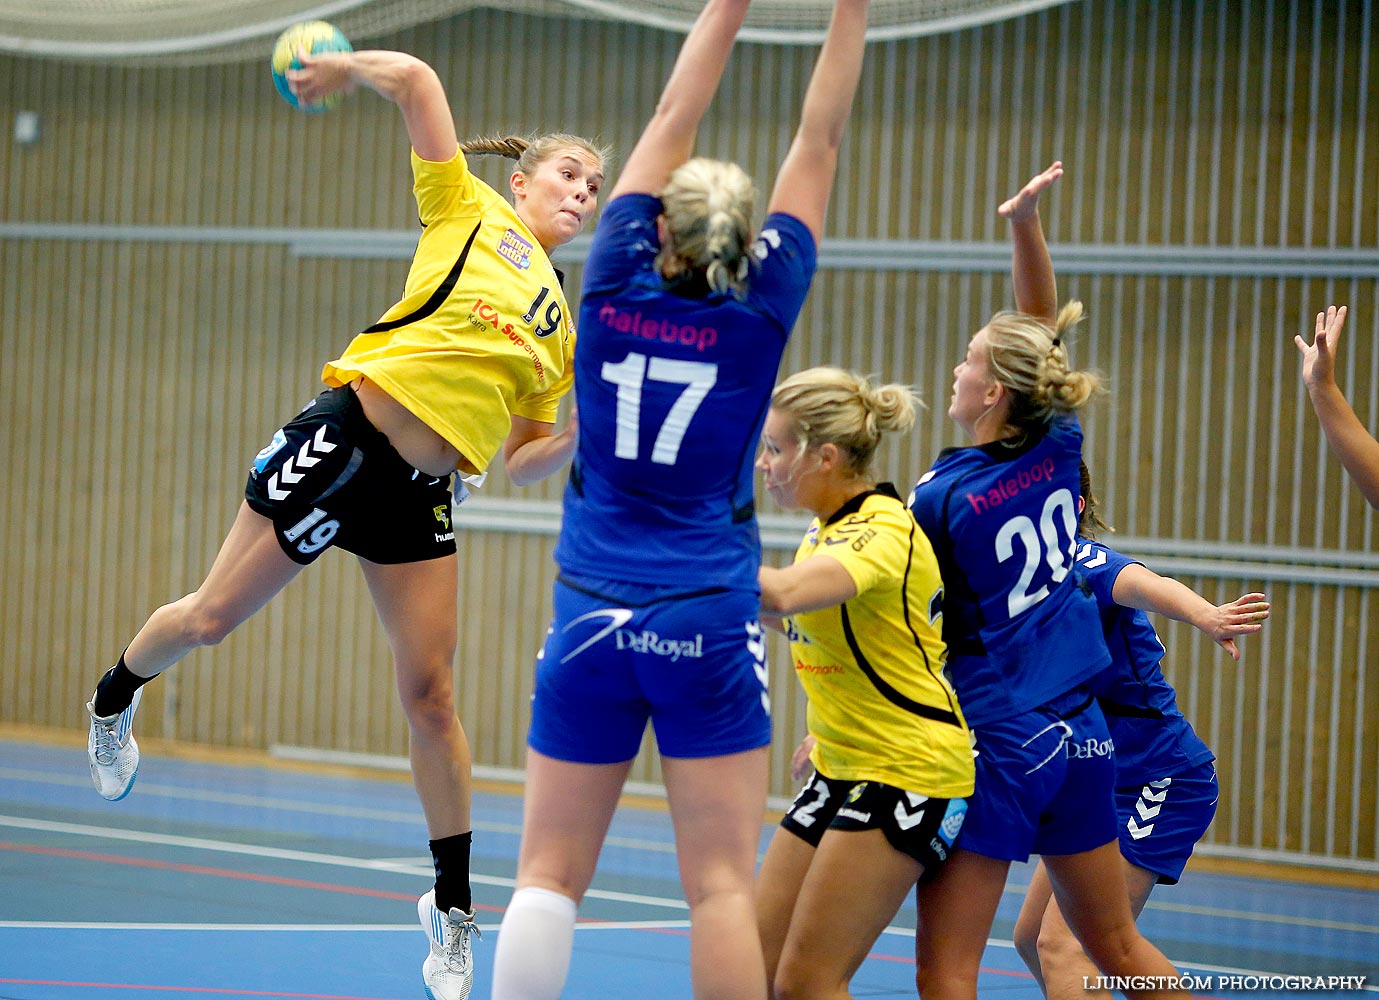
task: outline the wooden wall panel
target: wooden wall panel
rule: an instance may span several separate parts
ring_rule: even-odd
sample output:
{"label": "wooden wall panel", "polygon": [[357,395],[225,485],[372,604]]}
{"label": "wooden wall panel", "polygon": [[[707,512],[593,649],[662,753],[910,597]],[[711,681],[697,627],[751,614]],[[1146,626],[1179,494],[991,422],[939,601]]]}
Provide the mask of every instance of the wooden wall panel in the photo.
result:
{"label": "wooden wall panel", "polygon": [[[1293,337],[1329,301],[1352,305],[1341,356],[1344,388],[1372,429],[1379,418],[1379,175],[1374,0],[1257,0],[1243,4],[1086,0],[978,30],[872,46],[829,213],[828,237],[855,240],[819,274],[783,368],[833,363],[916,384],[929,406],[914,433],[883,447],[877,469],[904,488],[955,435],[945,415],[954,365],[984,318],[1012,302],[995,205],[1056,155],[1069,167],[1043,210],[1065,294],[1086,302],[1075,357],[1107,374],[1109,393],[1087,416],[1088,458],[1118,544],[1221,601],[1258,586],[1275,600],[1275,618],[1238,663],[1176,624],[1163,631],[1183,707],[1219,754],[1224,797],[1209,841],[1222,849],[1373,864],[1379,855],[1375,770],[1379,763],[1375,518],[1326,451],[1299,383]],[[407,263],[337,240],[319,256],[297,256],[275,235],[287,230],[407,231],[415,221],[401,116],[374,95],[360,92],[328,116],[299,116],[275,98],[265,65],[135,70],[3,57],[0,91],[0,436],[7,487],[0,502],[0,719],[80,729],[90,685],[153,608],[198,586],[231,522],[251,456],[316,391],[320,365],[397,296]],[[234,747],[290,744],[400,756],[408,745],[383,637],[353,559],[331,552],[220,647],[199,651],[149,689],[139,732]],[[483,10],[366,43],[416,51],[439,67],[463,134],[570,128],[630,149],[677,52],[678,38],[646,29]],[[553,571],[548,534],[474,530],[463,533],[456,698],[480,764],[519,766],[534,659],[548,618]],[[751,45],[739,49],[700,137],[703,151],[743,161],[764,189],[788,146],[813,51]],[[805,723],[784,643],[773,643],[774,792],[788,794],[787,761]],[[517,492],[496,475],[482,496],[558,503],[560,478]],[[20,109],[41,113],[42,141],[18,147],[7,124]],[[475,168],[501,187],[506,165],[486,159]],[[632,777],[655,782],[656,760],[647,755]],[[567,254],[572,300],[582,267]],[[1254,250],[1258,267],[1229,263]]]}

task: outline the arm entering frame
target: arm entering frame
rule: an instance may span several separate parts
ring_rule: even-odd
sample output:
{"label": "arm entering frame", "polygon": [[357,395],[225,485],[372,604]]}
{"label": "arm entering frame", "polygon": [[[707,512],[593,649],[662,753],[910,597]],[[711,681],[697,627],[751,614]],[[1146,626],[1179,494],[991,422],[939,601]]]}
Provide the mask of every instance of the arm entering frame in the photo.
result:
{"label": "arm entering frame", "polygon": [[1302,377],[1312,404],[1329,445],[1370,505],[1379,510],[1379,442],[1368,432],[1336,383],[1334,370],[1336,346],[1347,315],[1347,307],[1331,306],[1316,317],[1314,341],[1310,346],[1300,335],[1293,338],[1303,358]]}
{"label": "arm entering frame", "polygon": [[1235,642],[1236,637],[1260,632],[1269,614],[1269,605],[1263,593],[1248,593],[1227,604],[1215,605],[1177,580],[1162,576],[1139,564],[1130,564],[1116,576],[1111,595],[1119,605],[1157,613],[1194,626],[1229,652],[1238,661],[1240,654]]}
{"label": "arm entering frame", "polygon": [[1047,247],[1038,210],[1038,199],[1041,193],[1063,175],[1062,161],[1056,161],[1034,177],[1017,194],[1000,205],[997,213],[1010,221],[1013,246],[1012,275],[1016,304],[1019,311],[1051,323],[1056,319],[1058,307],[1055,273]]}

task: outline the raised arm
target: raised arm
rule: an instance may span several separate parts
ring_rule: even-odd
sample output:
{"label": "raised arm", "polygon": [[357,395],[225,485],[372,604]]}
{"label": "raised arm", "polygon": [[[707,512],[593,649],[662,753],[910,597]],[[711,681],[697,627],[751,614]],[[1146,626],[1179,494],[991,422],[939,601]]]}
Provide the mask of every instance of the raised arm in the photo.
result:
{"label": "raised arm", "polygon": [[1130,564],[1117,575],[1111,595],[1119,605],[1158,613],[1194,626],[1229,652],[1233,659],[1239,660],[1240,655],[1234,637],[1259,632],[1269,615],[1269,605],[1263,593],[1249,593],[1217,607],[1177,580],[1160,575],[1139,564]]}
{"label": "raised arm", "polygon": [[439,77],[427,63],[406,53],[384,50],[367,50],[350,53],[324,53],[312,55],[302,51],[297,54],[303,68],[286,72],[289,85],[302,103],[318,103],[329,95],[363,84],[396,104],[403,114],[412,147],[423,160],[441,163],[450,160],[458,150],[458,140],[452,112]]}
{"label": "raised arm", "polygon": [[826,39],[820,51],[805,95],[800,124],[780,169],[768,206],[768,212],[785,212],[801,220],[819,243],[844,129],[860,79],[864,52],[869,0],[836,0]]}
{"label": "raised arm", "polygon": [[1336,346],[1347,314],[1347,307],[1329,306],[1326,312],[1317,314],[1314,342],[1309,346],[1300,335],[1294,338],[1303,360],[1302,376],[1314,409],[1330,446],[1371,506],[1379,509],[1379,443],[1367,430],[1345,398],[1335,380],[1334,370]]}
{"label": "raised arm", "polygon": [[709,0],[686,37],[653,115],[628,158],[609,198],[628,193],[656,193],[662,190],[672,172],[690,157],[701,121],[717,89],[736,35],[745,17],[750,0]]}
{"label": "raised arm", "polygon": [[1038,199],[1041,193],[1063,175],[1062,161],[1056,161],[1046,169],[1032,178],[1021,191],[998,206],[998,213],[1010,221],[1013,245],[1012,273],[1017,310],[1051,323],[1056,319],[1058,307],[1056,282],[1052,263],[1046,244],[1038,211]]}

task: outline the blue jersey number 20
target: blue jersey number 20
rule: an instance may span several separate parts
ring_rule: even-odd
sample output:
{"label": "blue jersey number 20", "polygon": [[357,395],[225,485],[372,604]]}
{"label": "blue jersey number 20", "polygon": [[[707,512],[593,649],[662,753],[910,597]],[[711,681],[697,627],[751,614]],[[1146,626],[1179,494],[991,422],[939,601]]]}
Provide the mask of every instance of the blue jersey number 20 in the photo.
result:
{"label": "blue jersey number 20", "polygon": [[642,387],[647,380],[679,384],[686,386],[670,409],[656,436],[650,458],[653,463],[674,465],[690,422],[717,379],[718,366],[714,363],[674,360],[631,352],[621,363],[604,362],[601,378],[618,386],[617,398],[615,457],[635,461],[639,456]]}
{"label": "blue jersey number 20", "polygon": [[[1048,585],[1031,588],[1042,561],[1048,565],[1053,583],[1061,582],[1069,572],[1076,543],[1077,518],[1075,504],[1070,490],[1060,489],[1048,496],[1044,504],[1038,528],[1030,517],[1021,515],[1012,518],[1003,524],[995,538],[997,562],[1004,562],[1015,556],[1014,541],[1018,538],[1024,551],[1024,565],[1019,579],[1007,596],[1007,613],[1011,619],[1049,595]],[[1065,543],[1060,536],[1060,526],[1068,539]]]}

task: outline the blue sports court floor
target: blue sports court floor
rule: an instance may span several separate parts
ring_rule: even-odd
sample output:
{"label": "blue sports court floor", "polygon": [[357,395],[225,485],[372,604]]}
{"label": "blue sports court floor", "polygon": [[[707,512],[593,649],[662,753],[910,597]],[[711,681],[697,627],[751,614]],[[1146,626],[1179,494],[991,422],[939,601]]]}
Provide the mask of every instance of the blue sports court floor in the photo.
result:
{"label": "blue sports court floor", "polygon": [[[306,770],[272,763],[252,766],[200,762],[147,752],[134,792],[121,803],[105,804],[90,787],[83,748],[0,738],[0,1000],[63,1000],[96,996],[128,1000],[224,997],[315,998],[319,1000],[416,1000],[423,995],[418,972],[425,948],[414,901],[431,883],[425,829],[411,786],[405,779]],[[1361,998],[1379,992],[1379,892],[1190,871],[1182,886],[1158,890],[1141,920],[1144,930],[1183,971],[1201,975],[1368,976]],[[687,917],[676,879],[668,814],[654,805],[621,809],[581,916],[567,997],[576,1000],[689,998]],[[476,998],[487,998],[493,942],[514,871],[522,803],[515,789],[476,792],[474,886],[484,940],[478,945]],[[1008,941],[1029,869],[1016,867],[986,953],[980,991],[1012,1000],[1037,1000],[1039,993]],[[912,907],[906,907],[852,983],[855,997],[913,997]],[[1273,1000],[1286,990],[1250,990],[1250,1000]]]}

